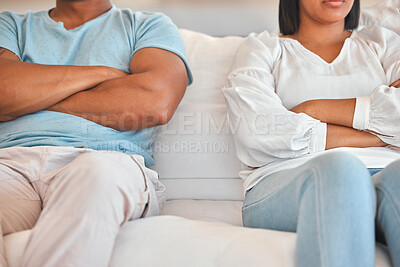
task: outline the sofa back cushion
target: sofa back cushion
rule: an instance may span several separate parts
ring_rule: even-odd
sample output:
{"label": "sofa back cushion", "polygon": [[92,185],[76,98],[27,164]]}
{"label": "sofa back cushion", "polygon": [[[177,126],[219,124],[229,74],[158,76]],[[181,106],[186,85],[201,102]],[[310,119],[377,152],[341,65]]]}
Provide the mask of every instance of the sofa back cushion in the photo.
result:
{"label": "sofa back cushion", "polygon": [[378,25],[384,27],[393,31],[400,34],[400,0],[387,0],[379,3],[371,7],[365,8],[362,10],[360,22],[360,27],[363,27],[371,25]]}
{"label": "sofa back cushion", "polygon": [[245,38],[239,37],[233,37],[216,38],[203,34],[186,30],[180,30],[186,45],[186,52],[188,61],[194,76],[194,82],[187,90],[183,99],[172,119],[168,124],[160,128],[154,144],[154,156],[157,163],[153,168],[158,172],[163,183],[168,187],[168,199],[196,198],[201,199],[224,199],[235,200],[242,199],[242,182],[238,176],[241,166],[236,156],[232,135],[229,130],[226,113],[226,105],[221,90],[224,85],[237,49]]}

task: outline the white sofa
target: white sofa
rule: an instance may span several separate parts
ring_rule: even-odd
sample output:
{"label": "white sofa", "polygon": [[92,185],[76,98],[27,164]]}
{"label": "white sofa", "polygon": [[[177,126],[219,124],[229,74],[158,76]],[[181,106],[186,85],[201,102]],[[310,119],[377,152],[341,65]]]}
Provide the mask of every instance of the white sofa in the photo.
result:
{"label": "white sofa", "polygon": [[[158,164],[153,168],[158,171],[161,179],[168,189],[168,200],[165,208],[160,216],[128,222],[121,230],[116,241],[111,266],[116,267],[134,266],[145,267],[161,266],[170,267],[186,267],[190,266],[209,267],[239,267],[243,266],[294,267],[296,234],[269,230],[243,228],[241,218],[241,208],[243,197],[242,180],[237,176],[241,166],[235,155],[234,145],[226,119],[226,106],[221,92],[236,50],[243,40],[242,37],[215,38],[202,34],[181,29],[187,48],[187,54],[195,79],[194,83],[189,88],[173,119],[168,125],[161,128],[155,143],[155,157]],[[4,237],[10,267],[19,267],[24,248],[30,233],[30,230],[9,235]],[[400,17],[395,24],[388,17],[400,16],[398,10],[381,7],[378,12],[374,9],[367,10],[364,14],[363,21],[369,23],[381,23],[379,16],[384,15],[388,27],[397,27],[400,34]],[[376,254],[376,267],[390,267],[391,263],[386,251],[377,245]],[[400,0],[395,0],[382,5],[400,6]]]}

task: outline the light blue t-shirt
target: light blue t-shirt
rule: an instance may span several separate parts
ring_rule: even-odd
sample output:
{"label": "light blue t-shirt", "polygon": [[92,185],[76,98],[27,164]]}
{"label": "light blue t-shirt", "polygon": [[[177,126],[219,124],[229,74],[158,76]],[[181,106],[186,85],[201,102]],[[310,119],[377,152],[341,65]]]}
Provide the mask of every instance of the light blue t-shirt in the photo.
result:
{"label": "light blue t-shirt", "polygon": [[[35,13],[29,12],[24,15],[20,15],[10,12],[0,13],[0,46],[13,52],[24,62],[36,63],[50,65],[107,66],[128,72],[131,59],[135,52],[143,48],[150,47],[159,48],[170,51],[182,58],[186,65],[190,84],[192,80],[191,74],[185,58],[185,47],[181,36],[178,30],[168,17],[158,13],[133,12],[128,9],[119,9],[113,6],[108,12],[72,30],[66,30],[61,22],[56,22],[50,18],[48,10]],[[129,154],[138,154],[144,156],[147,165],[154,165],[152,154],[153,139],[156,133],[156,127],[142,130],[121,132],[95,123],[77,116],[57,112],[45,111],[33,113],[9,122],[0,123],[0,148],[4,148],[16,146],[64,146],[83,147],[98,150],[110,150],[123,152]],[[25,78],[21,72],[21,79]]]}

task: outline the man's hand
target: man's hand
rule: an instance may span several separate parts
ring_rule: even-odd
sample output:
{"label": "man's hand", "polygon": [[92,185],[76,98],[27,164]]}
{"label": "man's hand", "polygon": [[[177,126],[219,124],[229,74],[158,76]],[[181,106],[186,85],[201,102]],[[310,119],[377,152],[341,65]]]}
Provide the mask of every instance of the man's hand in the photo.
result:
{"label": "man's hand", "polygon": [[106,78],[106,80],[104,81],[115,79],[124,77],[129,76],[129,73],[127,73],[117,69],[109,67],[104,67]]}
{"label": "man's hand", "polygon": [[20,59],[17,56],[8,50],[4,48],[1,48],[0,46],[0,58],[13,60],[17,61]]}

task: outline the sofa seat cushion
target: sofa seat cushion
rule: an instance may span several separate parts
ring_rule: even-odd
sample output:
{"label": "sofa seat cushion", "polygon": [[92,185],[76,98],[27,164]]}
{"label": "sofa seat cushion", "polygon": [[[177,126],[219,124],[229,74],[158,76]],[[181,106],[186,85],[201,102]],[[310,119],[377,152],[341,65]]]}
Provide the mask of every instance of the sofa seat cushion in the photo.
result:
{"label": "sofa seat cushion", "polygon": [[[296,234],[284,232],[260,229],[253,229],[236,226],[241,224],[240,210],[241,202],[224,201],[184,200],[168,201],[163,214],[171,214],[132,221],[127,223],[121,230],[116,241],[110,267],[129,267],[133,266],[148,267],[170,266],[177,267],[205,267],[238,267],[249,266],[295,267],[295,252]],[[8,260],[11,267],[19,267],[23,251],[31,231],[25,231],[5,236],[5,242]],[[376,252],[376,267],[391,267],[387,252],[378,246]],[[170,215],[180,215],[181,217]]]}
{"label": "sofa seat cushion", "polygon": [[182,217],[189,219],[213,222],[221,222],[236,226],[243,226],[241,209],[243,202],[241,201],[220,201],[198,200],[172,200],[167,202],[167,204],[162,212],[162,215],[170,215]]}

